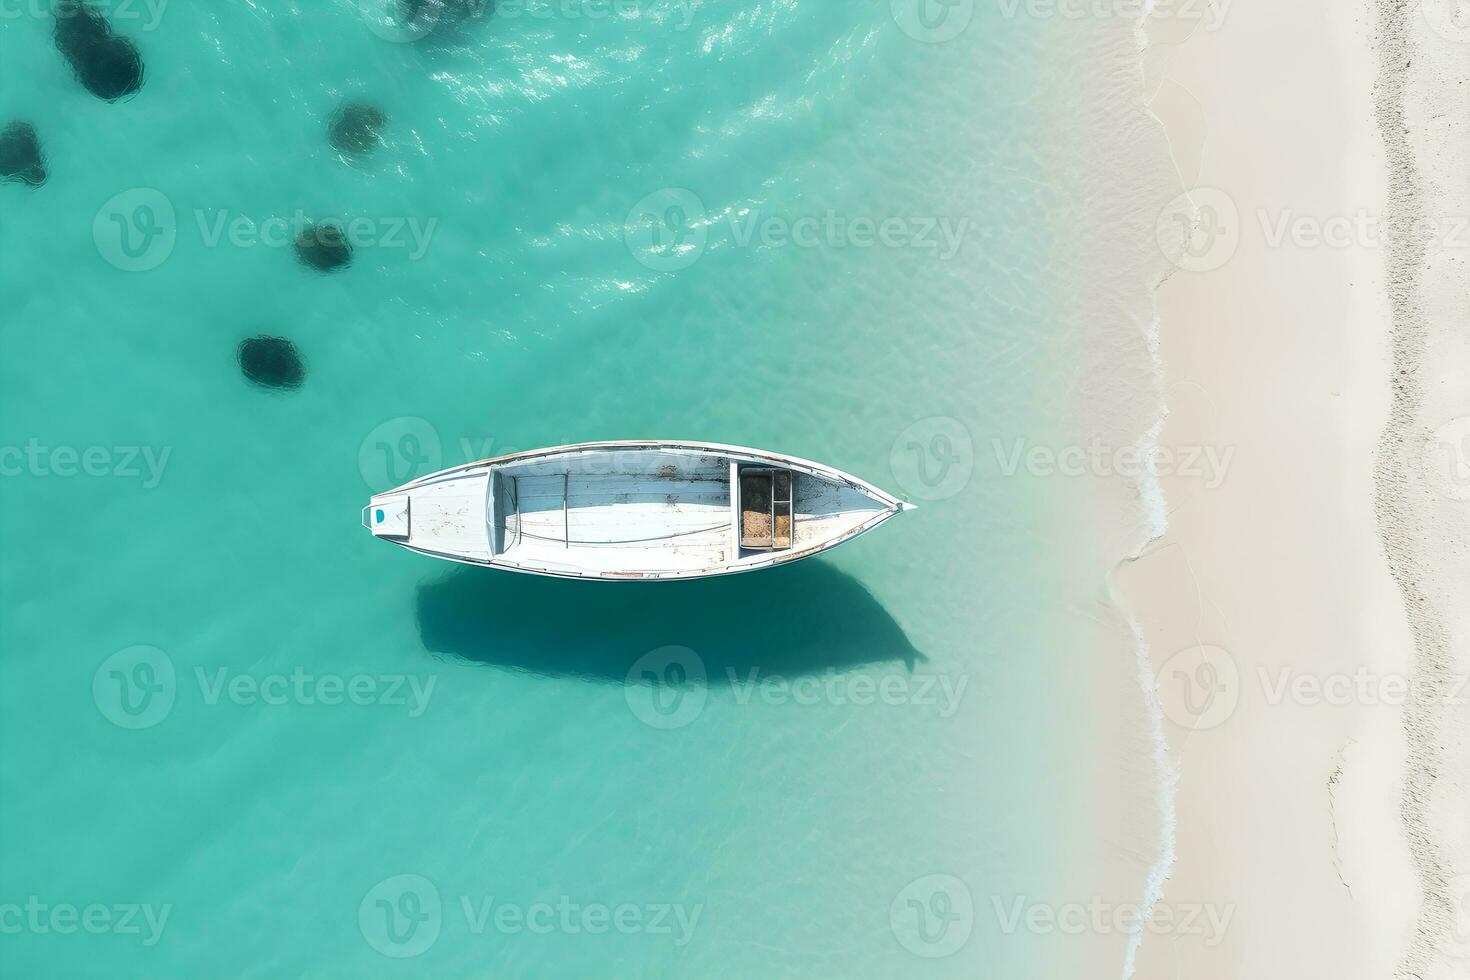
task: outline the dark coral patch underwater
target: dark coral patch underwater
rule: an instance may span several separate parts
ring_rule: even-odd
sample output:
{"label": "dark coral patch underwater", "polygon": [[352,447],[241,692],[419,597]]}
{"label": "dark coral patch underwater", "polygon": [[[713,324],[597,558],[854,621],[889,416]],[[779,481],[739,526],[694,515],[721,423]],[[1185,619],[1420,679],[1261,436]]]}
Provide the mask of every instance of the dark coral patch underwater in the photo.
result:
{"label": "dark coral patch underwater", "polygon": [[397,0],[388,5],[392,16],[391,20],[403,39],[413,40],[437,33],[442,34],[451,33],[468,21],[486,17],[494,12],[497,0]]}
{"label": "dark coral patch underwater", "polygon": [[105,17],[93,7],[81,0],[60,0],[55,9],[54,39],[57,47],[67,59],[77,77],[90,92],[107,101],[114,101],[137,92],[142,86],[144,70],[142,58],[134,44],[126,38],[114,35]]}
{"label": "dark coral patch underwater", "polygon": [[382,110],[370,104],[359,102],[347,102],[338,108],[329,122],[328,133],[330,145],[340,152],[361,157],[372,152],[382,141],[381,130],[387,125],[387,116]]}
{"label": "dark coral patch underwater", "polygon": [[327,272],[338,270],[350,264],[352,249],[340,226],[331,222],[323,222],[319,224],[308,224],[295,239],[295,250],[298,257],[304,264],[318,271]]}
{"label": "dark coral patch underwater", "polygon": [[43,153],[34,127],[24,122],[12,122],[0,134],[0,181],[19,181],[34,186],[40,186],[47,178]]}
{"label": "dark coral patch underwater", "polygon": [[304,363],[291,340],[281,337],[262,335],[243,340],[236,351],[241,370],[251,382],[264,387],[279,389],[295,389],[301,387],[305,380],[306,372]]}

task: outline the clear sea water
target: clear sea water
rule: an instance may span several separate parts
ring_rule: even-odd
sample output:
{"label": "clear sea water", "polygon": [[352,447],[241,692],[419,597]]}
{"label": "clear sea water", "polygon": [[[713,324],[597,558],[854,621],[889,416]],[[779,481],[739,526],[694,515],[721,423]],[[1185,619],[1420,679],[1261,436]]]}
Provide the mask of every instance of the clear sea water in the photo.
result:
{"label": "clear sea water", "polygon": [[[1002,473],[993,439],[1045,441],[1066,415],[1076,367],[1052,303],[1066,293],[1043,97],[1059,53],[1040,24],[961,3],[964,31],[940,43],[899,4],[772,0],[515,3],[406,41],[350,0],[112,7],[115,29],[137,42],[148,72],[138,95],[110,105],[86,93],[51,43],[49,18],[24,11],[0,22],[0,122],[31,121],[48,155],[46,185],[0,184],[0,444],[12,448],[0,490],[0,973],[8,977],[1041,977],[1055,975],[1049,937],[1004,931],[993,902],[1062,893],[1091,863],[1088,663],[1066,603],[1077,488]],[[757,446],[829,462],[923,505],[829,556],[754,576],[661,586],[574,583],[455,568],[376,543],[358,524],[367,495],[428,468],[542,445],[608,438],[689,438]],[[249,229],[302,216],[366,222],[349,268],[321,275]],[[307,364],[303,387],[275,392],[243,378],[235,347],[258,333],[291,338]],[[364,159],[344,159],[325,138],[332,110],[349,98],[382,108],[385,144]],[[671,646],[695,652],[709,683],[669,689],[639,683],[639,658]],[[936,229],[966,223],[954,255]]]}

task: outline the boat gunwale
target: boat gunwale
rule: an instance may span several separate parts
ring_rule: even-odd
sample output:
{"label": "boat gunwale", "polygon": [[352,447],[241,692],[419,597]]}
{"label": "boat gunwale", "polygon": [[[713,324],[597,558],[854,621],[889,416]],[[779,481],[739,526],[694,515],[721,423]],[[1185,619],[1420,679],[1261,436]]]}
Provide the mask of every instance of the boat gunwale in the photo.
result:
{"label": "boat gunwale", "polygon": [[546,577],[574,580],[623,582],[684,580],[717,577],[761,570],[808,558],[832,549],[876,527],[902,511],[890,509],[878,511],[874,517],[838,536],[799,551],[774,552],[757,560],[741,564],[721,564],[689,569],[648,572],[596,572],[558,571],[542,566],[525,565],[496,558],[481,560],[423,549],[404,542],[391,542],[409,551],[428,557],[476,567],[497,569]]}
{"label": "boat gunwale", "polygon": [[514,453],[459,465],[429,474],[373,496],[377,498],[424,486],[454,475],[467,475],[473,470],[498,466],[540,458],[595,450],[682,449],[706,452],[713,455],[750,457],[756,460],[789,464],[795,468],[861,489],[883,503],[900,510],[904,508],[904,502],[878,487],[846,472],[824,464],[794,456],[727,444],[672,440],[624,440],[580,443]]}

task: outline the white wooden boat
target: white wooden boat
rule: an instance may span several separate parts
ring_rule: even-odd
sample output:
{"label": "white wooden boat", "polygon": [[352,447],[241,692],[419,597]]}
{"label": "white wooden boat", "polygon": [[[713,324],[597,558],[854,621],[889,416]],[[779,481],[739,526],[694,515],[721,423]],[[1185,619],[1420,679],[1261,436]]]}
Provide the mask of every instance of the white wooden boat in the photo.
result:
{"label": "white wooden boat", "polygon": [[750,571],[790,562],[822,552],[873,528],[912,506],[857,478],[817,463],[741,447],[678,441],[632,441],[582,444],[514,454],[444,470],[374,496],[363,512],[363,525],[379,538],[431,557],[540,575],[607,580],[688,579]]}

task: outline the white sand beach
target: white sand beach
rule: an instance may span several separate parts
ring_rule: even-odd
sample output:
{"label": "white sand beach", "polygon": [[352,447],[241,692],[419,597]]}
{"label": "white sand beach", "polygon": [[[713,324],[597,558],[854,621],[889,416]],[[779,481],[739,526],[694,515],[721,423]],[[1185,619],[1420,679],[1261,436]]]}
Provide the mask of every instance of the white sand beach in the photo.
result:
{"label": "white sand beach", "polygon": [[[1135,976],[1148,978],[1465,976],[1467,890],[1467,708],[1451,706],[1463,676],[1465,624],[1453,618],[1455,594],[1465,595],[1465,497],[1433,486],[1463,487],[1464,457],[1433,450],[1458,449],[1466,403],[1465,263],[1470,237],[1452,216],[1469,214],[1465,168],[1448,166],[1452,133],[1465,145],[1470,34],[1448,39],[1420,9],[1304,1],[1228,6],[1208,25],[1163,17],[1152,26],[1146,59],[1153,110],[1165,127],[1194,213],[1194,237],[1158,293],[1159,345],[1169,414],[1158,439],[1168,531],[1115,575],[1117,594],[1144,634],[1165,720],[1175,837],[1159,910],[1212,905],[1228,925],[1219,931],[1156,928],[1140,938]],[[1392,220],[1414,209],[1437,220],[1426,253],[1405,245]],[[1229,466],[1214,475],[1178,463],[1209,452]],[[1179,206],[1161,203],[1166,251]],[[1385,143],[1380,125],[1408,141]]]}

